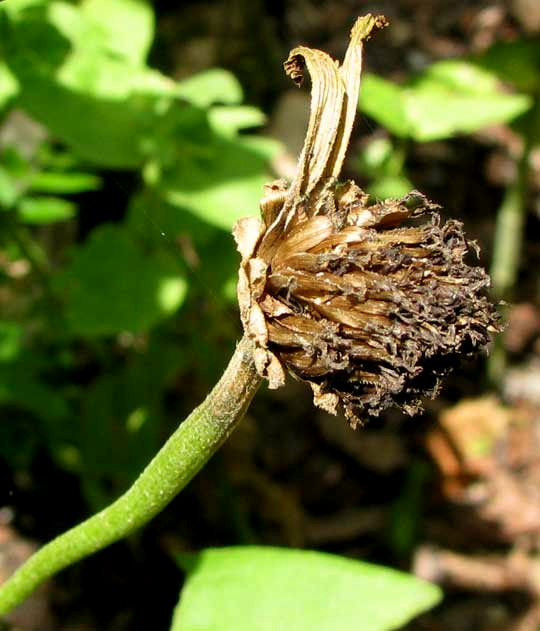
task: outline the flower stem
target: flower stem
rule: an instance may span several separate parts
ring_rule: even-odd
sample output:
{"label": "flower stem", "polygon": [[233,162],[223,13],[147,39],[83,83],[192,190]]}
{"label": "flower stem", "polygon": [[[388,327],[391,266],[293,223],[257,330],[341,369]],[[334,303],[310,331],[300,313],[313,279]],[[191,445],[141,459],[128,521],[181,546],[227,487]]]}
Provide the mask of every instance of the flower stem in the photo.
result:
{"label": "flower stem", "polygon": [[5,614],[24,600],[44,581],[71,564],[125,537],[145,524],[155,516],[184,488],[228,437],[242,418],[261,382],[253,362],[251,341],[245,335],[238,345],[222,377],[204,401],[181,424],[129,489],[111,505],[48,543],[23,564],[0,589],[0,615]]}
{"label": "flower stem", "polygon": [[530,156],[530,146],[527,144],[517,166],[518,171],[515,181],[508,186],[502,203],[497,215],[492,266],[490,271],[492,280],[492,289],[496,298],[508,298],[508,294],[512,291],[517,279],[523,238],[524,225],[526,213],[526,203],[528,163]]}
{"label": "flower stem", "polygon": [[[527,207],[527,180],[531,149],[530,135],[526,133],[524,137],[524,145],[521,156],[517,163],[517,172],[514,181],[509,184],[497,214],[492,263],[490,273],[492,281],[492,293],[496,299],[509,299],[516,285],[522,253],[524,230]],[[506,365],[506,354],[502,336],[496,338],[490,354],[487,366],[487,375],[490,382],[494,385],[500,384]]]}

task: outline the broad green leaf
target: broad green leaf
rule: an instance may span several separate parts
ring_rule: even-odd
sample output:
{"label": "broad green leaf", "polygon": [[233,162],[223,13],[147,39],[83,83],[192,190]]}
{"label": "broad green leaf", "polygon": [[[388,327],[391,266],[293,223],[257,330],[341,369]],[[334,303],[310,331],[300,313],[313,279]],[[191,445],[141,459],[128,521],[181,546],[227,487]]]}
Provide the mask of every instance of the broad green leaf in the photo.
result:
{"label": "broad green leaf", "polygon": [[34,174],[29,182],[29,188],[32,192],[67,195],[90,191],[98,190],[101,185],[101,178],[91,173],[75,172],[62,172],[47,171]]}
{"label": "broad green leaf", "polygon": [[22,326],[15,322],[6,320],[0,320],[0,362],[4,362],[14,360],[19,353],[22,343],[23,331]]}
{"label": "broad green leaf", "polygon": [[196,277],[194,289],[209,293],[214,297],[221,296],[228,302],[235,302],[238,261],[238,256],[230,233],[210,224],[191,212],[186,211],[163,201],[149,188],[132,198],[129,206],[127,220],[130,231],[137,234],[150,247],[168,251],[178,251],[179,244],[196,265]]}
{"label": "broad green leaf", "polygon": [[365,73],[362,77],[359,102],[361,111],[370,116],[396,136],[401,137],[410,136],[411,126],[406,113],[402,87],[397,84],[371,73]]}
{"label": "broad green leaf", "polygon": [[449,88],[453,88],[457,92],[463,92],[467,94],[472,94],[485,95],[499,92],[500,85],[496,75],[468,61],[456,60],[447,60],[435,63],[430,66],[413,82],[413,86],[417,88],[425,83],[429,84],[433,83],[443,85]]}
{"label": "broad green leaf", "polygon": [[268,162],[274,158],[280,151],[283,152],[283,146],[281,142],[269,137],[254,135],[247,135],[239,137],[239,142],[243,148],[253,152]]}
{"label": "broad green leaf", "polygon": [[364,112],[371,116],[397,136],[408,137],[421,142],[447,138],[459,133],[471,133],[490,125],[508,122],[529,109],[533,101],[526,95],[510,94],[501,91],[494,75],[468,62],[460,61],[445,61],[433,65],[420,77],[402,87],[377,77],[368,76],[364,78],[360,106]]}
{"label": "broad green leaf", "polygon": [[403,172],[404,162],[404,150],[402,146],[396,145],[387,137],[376,137],[363,146],[356,160],[356,169],[363,175],[374,179],[389,176],[401,176]]}
{"label": "broad green leaf", "polygon": [[46,224],[70,219],[76,214],[76,205],[69,201],[61,198],[44,196],[38,197],[27,196],[20,201],[17,208],[17,213],[19,218],[23,223],[32,224]]}
{"label": "broad green leaf", "polygon": [[475,62],[513,85],[518,89],[529,94],[540,95],[540,39],[519,39],[511,42],[501,42],[497,43],[480,56],[475,58]]}
{"label": "broad green leaf", "polygon": [[0,456],[4,462],[11,466],[13,470],[26,470],[31,467],[34,460],[35,453],[41,446],[40,442],[41,438],[40,434],[36,429],[36,422],[33,418],[19,414],[14,418],[9,416],[4,412],[3,417],[3,421],[0,425]]}
{"label": "broad green leaf", "polygon": [[9,69],[0,59],[0,112],[10,100],[15,97],[18,91],[18,82]]}
{"label": "broad green leaf", "polygon": [[210,125],[218,132],[230,137],[234,137],[238,131],[249,128],[258,127],[265,123],[266,118],[263,112],[257,108],[249,106],[215,106],[210,109],[208,113]]}
{"label": "broad green leaf", "polygon": [[0,166],[0,210],[8,210],[12,208],[22,193],[22,192],[15,179],[8,170]]}
{"label": "broad green leaf", "polygon": [[57,279],[59,288],[64,294],[66,302],[66,316],[71,332],[80,335],[94,336],[112,334],[124,331],[138,332],[147,330],[156,323],[172,314],[182,304],[186,291],[186,283],[175,261],[164,253],[160,256],[145,252],[126,230],[112,225],[104,225],[94,231],[87,242],[75,252],[71,265]]}
{"label": "broad green leaf", "polygon": [[181,181],[164,190],[164,198],[168,203],[191,212],[210,224],[229,231],[238,219],[250,215],[258,214],[258,204],[263,190],[263,186],[268,179],[260,172],[253,174],[228,178],[220,178],[216,182],[208,181],[206,188],[190,190],[188,181],[183,189]]}
{"label": "broad green leaf", "polygon": [[457,133],[471,133],[487,126],[511,121],[531,107],[532,102],[529,96],[505,93],[500,90],[495,76],[467,62],[448,62],[435,63],[426,74],[405,92],[406,111],[414,132],[414,138],[421,141],[434,140],[451,136]]}
{"label": "broad green leaf", "polygon": [[164,170],[157,186],[165,201],[170,204],[189,211],[210,224],[229,231],[236,221],[243,216],[258,213],[259,201],[263,191],[264,184],[268,179],[266,172],[268,146],[264,144],[260,146],[243,139],[229,139],[209,136],[204,146],[196,145],[189,147],[177,146],[177,156],[169,156],[170,167]]}
{"label": "broad green leaf", "polygon": [[178,238],[189,234],[189,241],[195,245],[197,253],[201,243],[207,243],[218,230],[200,218],[189,212],[185,212],[177,207],[164,201],[161,195],[149,187],[147,187],[130,199],[126,221],[128,228],[149,246],[154,248],[178,251]]}
{"label": "broad green leaf", "polygon": [[238,104],[242,101],[243,93],[240,84],[234,76],[229,72],[222,69],[216,68],[201,72],[180,82],[175,90],[177,94],[191,103],[200,107],[207,107],[215,103],[234,105]]}
{"label": "broad green leaf", "polygon": [[47,385],[42,376],[38,375],[31,359],[26,362],[26,357],[20,356],[13,362],[0,363],[0,403],[8,403],[16,405],[35,414],[38,418],[42,417],[54,420],[67,417],[69,410],[67,404],[62,395]]}
{"label": "broad green leaf", "polygon": [[[114,47],[122,46],[123,42],[110,41],[106,32],[110,25],[106,13],[102,18],[102,24],[88,19],[83,10],[79,10],[74,6],[57,0],[50,5],[49,14],[50,25],[57,30],[57,36],[63,37],[70,45],[64,56],[50,71],[59,83],[76,91],[90,94],[95,97],[102,97],[108,99],[124,99],[135,93],[152,94],[172,97],[175,83],[160,73],[140,64],[135,64]],[[113,0],[110,6],[121,4],[142,4],[142,0]],[[89,0],[94,3],[100,4],[103,0]],[[44,51],[45,59],[48,53]]]}
{"label": "broad green leaf", "polygon": [[378,199],[399,198],[409,193],[415,188],[411,181],[404,175],[388,175],[377,178],[367,186],[367,191]]}
{"label": "broad green leaf", "polygon": [[194,555],[179,555],[178,562],[189,573],[174,615],[171,631],[384,631],[399,627],[416,615],[436,604],[441,598],[440,590],[435,586],[398,571],[320,552],[250,546],[218,549],[208,549]]}
{"label": "broad green leaf", "polygon": [[78,94],[44,78],[36,77],[33,81],[25,81],[20,99],[24,108],[59,138],[69,145],[80,157],[101,166],[116,168],[138,168],[143,164],[149,152],[147,146],[152,147],[152,129],[158,125],[158,118],[153,111],[155,106],[150,98],[134,98],[124,101],[109,101],[82,94]]}
{"label": "broad green leaf", "polygon": [[159,331],[150,333],[146,348],[126,353],[124,360],[115,371],[104,372],[82,390],[82,408],[78,423],[73,427],[69,441],[76,450],[75,469],[83,477],[84,491],[88,502],[97,510],[110,501],[127,487],[157,451],[163,439],[163,432],[167,432],[167,421],[163,411],[165,390],[177,378],[178,372],[186,363],[186,353],[168,336]]}
{"label": "broad green leaf", "polygon": [[0,5],[0,11],[4,11],[9,15],[16,16],[17,14],[30,8],[42,8],[46,5],[49,0],[10,0],[9,2],[5,2]]}
{"label": "broad green leaf", "polygon": [[82,16],[90,19],[103,30],[109,50],[132,63],[142,65],[146,58],[153,38],[154,26],[154,14],[150,3],[143,0],[84,0],[81,9]]}
{"label": "broad green leaf", "polygon": [[[0,43],[4,56],[20,85],[19,104],[54,135],[72,147],[79,156],[97,164],[118,168],[136,168],[142,165],[153,145],[152,140],[168,108],[174,101],[174,82],[147,68],[136,68],[106,50],[101,43],[99,30],[84,22],[75,6],[59,2],[52,2],[47,13],[46,7],[38,6],[36,10],[17,12],[13,18],[0,21]],[[84,36],[79,46],[76,38],[81,36],[79,30]]]}

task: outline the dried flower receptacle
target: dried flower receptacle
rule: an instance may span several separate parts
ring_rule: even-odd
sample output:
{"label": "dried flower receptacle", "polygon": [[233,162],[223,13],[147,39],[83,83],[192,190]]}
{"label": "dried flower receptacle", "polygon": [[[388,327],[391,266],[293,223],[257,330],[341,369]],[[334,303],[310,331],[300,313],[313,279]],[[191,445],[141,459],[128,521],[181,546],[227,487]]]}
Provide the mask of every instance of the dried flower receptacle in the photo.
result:
{"label": "dried flower receptacle", "polygon": [[298,82],[306,65],[312,77],[312,102],[311,117],[296,176],[290,186],[281,180],[268,185],[261,203],[261,219],[245,218],[236,225],[234,233],[242,259],[239,275],[238,294],[244,331],[255,341],[255,361],[259,374],[267,378],[272,389],[284,384],[286,371],[311,384],[316,405],[335,414],[341,406],[353,426],[364,413],[375,414],[395,403],[411,414],[420,409],[422,396],[436,396],[442,378],[459,360],[484,348],[499,325],[495,311],[483,293],[490,280],[484,270],[464,262],[471,248],[458,221],[441,222],[436,206],[415,190],[400,200],[372,201],[354,182],[337,183],[349,138],[357,103],[363,41],[375,26],[384,26],[384,20],[368,16],[356,22],[343,66],[339,66],[324,53],[305,48],[294,49],[285,65],[287,73]]}

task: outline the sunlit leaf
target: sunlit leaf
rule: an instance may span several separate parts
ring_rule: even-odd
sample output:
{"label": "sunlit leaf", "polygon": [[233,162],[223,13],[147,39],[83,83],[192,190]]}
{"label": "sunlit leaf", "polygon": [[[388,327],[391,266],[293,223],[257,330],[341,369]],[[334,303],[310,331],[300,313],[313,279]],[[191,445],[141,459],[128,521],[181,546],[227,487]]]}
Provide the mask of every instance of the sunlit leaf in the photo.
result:
{"label": "sunlit leaf", "polygon": [[0,211],[10,209],[15,203],[21,194],[21,190],[16,181],[9,172],[8,170],[0,166]]}
{"label": "sunlit leaf", "polygon": [[43,171],[32,176],[28,189],[34,192],[56,194],[73,194],[100,189],[101,184],[101,178],[91,173],[71,172],[65,172]]}
{"label": "sunlit leaf", "polygon": [[237,220],[248,215],[254,215],[258,213],[258,203],[265,183],[267,179],[261,172],[234,178],[224,178],[214,183],[210,181],[205,188],[190,190],[188,186],[183,189],[181,183],[164,191],[164,199],[169,203],[192,212],[209,223],[225,230],[229,231]]}
{"label": "sunlit leaf", "polygon": [[359,102],[361,111],[369,115],[396,136],[405,137],[411,134],[411,125],[406,113],[402,87],[379,76],[366,72],[362,77]]}
{"label": "sunlit leaf", "polygon": [[108,49],[134,64],[142,64],[146,58],[153,38],[154,26],[154,16],[151,4],[145,0],[83,0],[81,11],[83,16],[89,18],[103,29]]}
{"label": "sunlit leaf", "polygon": [[518,39],[510,42],[499,42],[495,44],[482,55],[476,58],[475,62],[513,85],[518,89],[526,93],[539,95],[540,91],[540,39]]}
{"label": "sunlit leaf", "polygon": [[209,120],[213,129],[228,136],[234,136],[238,131],[249,128],[257,127],[265,123],[266,118],[263,112],[257,108],[248,106],[215,106],[209,110]]}
{"label": "sunlit leaf", "polygon": [[424,74],[405,85],[400,86],[382,78],[366,75],[363,82],[360,103],[361,109],[397,136],[408,137],[418,141],[429,141],[451,137],[458,133],[470,133],[490,125],[508,122],[524,112],[531,106],[532,102],[528,96],[508,93],[501,90],[494,75],[468,62],[460,61],[445,61],[431,65]]}
{"label": "sunlit leaf", "polygon": [[64,199],[55,197],[37,197],[25,196],[19,203],[17,209],[17,213],[21,221],[28,224],[46,224],[70,219],[76,214],[76,205]]}
{"label": "sunlit leaf", "polygon": [[58,277],[58,284],[66,299],[66,315],[71,332],[90,336],[112,334],[122,331],[144,331],[176,310],[183,301],[186,290],[185,281],[176,264],[171,258],[153,256],[143,250],[127,232],[116,226],[104,225],[94,231],[87,242],[75,252],[71,265]]}
{"label": "sunlit leaf", "polygon": [[266,167],[269,152],[277,147],[276,143],[258,145],[249,141],[210,137],[203,147],[193,149],[192,154],[178,153],[177,158],[170,161],[171,166],[164,171],[158,187],[166,202],[193,213],[208,223],[228,231],[239,218],[251,214],[257,214],[260,199],[264,185],[267,180]]}
{"label": "sunlit leaf", "polygon": [[0,59],[0,110],[18,93],[18,83],[16,79],[5,64]]}
{"label": "sunlit leaf", "polygon": [[176,93],[187,100],[191,103],[200,107],[206,107],[215,103],[235,105],[241,102],[243,96],[242,89],[237,79],[229,72],[222,69],[216,68],[201,72],[180,82],[176,89]]}
{"label": "sunlit leaf", "polygon": [[441,597],[437,587],[401,572],[324,553],[300,550],[250,546],[205,550],[198,554],[179,555],[178,561],[188,574],[170,631],[335,631],[383,631],[397,628],[419,613],[433,606]]}
{"label": "sunlit leaf", "polygon": [[21,347],[23,332],[21,325],[13,321],[4,320],[0,320],[0,362],[11,361],[18,355]]}
{"label": "sunlit leaf", "polygon": [[378,199],[399,198],[411,192],[414,188],[413,183],[404,175],[388,175],[376,179],[367,186],[367,191]]}
{"label": "sunlit leaf", "polygon": [[60,2],[52,2],[48,11],[42,4],[31,10],[15,12],[11,18],[0,21],[0,47],[10,69],[20,84],[18,103],[54,135],[72,147],[80,156],[99,165],[120,168],[133,168],[140,167],[153,147],[152,138],[167,109],[176,98],[174,94],[175,82],[146,67],[136,67],[109,51],[103,42],[103,35],[100,28],[84,20],[76,6]]}

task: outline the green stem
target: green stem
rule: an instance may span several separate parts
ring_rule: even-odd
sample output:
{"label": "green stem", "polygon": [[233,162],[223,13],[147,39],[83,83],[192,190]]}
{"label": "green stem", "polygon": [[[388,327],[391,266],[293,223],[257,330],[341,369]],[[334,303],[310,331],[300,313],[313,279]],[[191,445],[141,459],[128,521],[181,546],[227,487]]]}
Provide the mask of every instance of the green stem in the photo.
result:
{"label": "green stem", "polygon": [[50,292],[49,267],[47,257],[44,251],[35,240],[27,229],[19,224],[10,215],[3,226],[9,233],[13,240],[19,248],[22,254],[26,257],[34,271],[43,284],[46,290]]}
{"label": "green stem", "polygon": [[[492,263],[490,273],[492,284],[492,293],[496,299],[508,298],[512,292],[517,280],[523,240],[523,236],[526,212],[527,178],[531,147],[528,134],[523,137],[525,145],[517,165],[517,173],[513,182],[508,186],[497,214]],[[499,385],[506,366],[506,355],[502,337],[498,336],[493,344],[487,366],[487,373],[489,381],[495,385]]]}
{"label": "green stem", "polygon": [[44,581],[71,564],[125,537],[145,524],[162,510],[189,482],[224,442],[244,415],[261,382],[254,365],[252,354],[252,344],[245,336],[238,345],[229,364],[222,377],[202,404],[198,406],[178,428],[130,488],[111,505],[58,537],[43,547],[15,572],[13,576],[0,588],[0,615],[5,614],[20,603]]}
{"label": "green stem", "polygon": [[527,141],[517,166],[517,174],[515,179],[508,187],[497,215],[492,264],[490,272],[492,283],[493,294],[498,298],[507,298],[517,279],[522,245],[526,206],[527,180],[528,166],[531,148]]}

